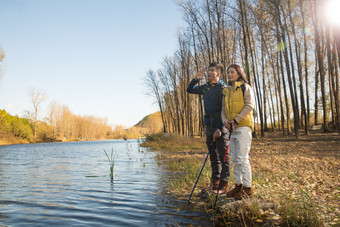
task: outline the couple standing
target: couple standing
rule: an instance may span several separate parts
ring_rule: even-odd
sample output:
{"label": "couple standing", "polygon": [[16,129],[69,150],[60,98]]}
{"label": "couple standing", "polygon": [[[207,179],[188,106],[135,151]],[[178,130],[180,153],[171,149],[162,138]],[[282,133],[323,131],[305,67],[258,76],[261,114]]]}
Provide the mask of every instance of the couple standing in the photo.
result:
{"label": "couple standing", "polygon": [[[188,93],[203,95],[205,115],[204,118],[204,123],[206,127],[206,143],[210,152],[210,156],[212,175],[210,188],[214,193],[223,194],[227,193],[227,196],[237,199],[242,199],[242,197],[251,197],[252,193],[251,185],[252,181],[251,168],[249,160],[249,155],[252,138],[252,132],[254,128],[253,114],[252,112],[254,105],[254,94],[241,67],[235,64],[230,65],[227,69],[228,85],[220,78],[223,72],[223,65],[215,62],[210,64],[207,73],[208,82],[199,86],[195,85],[204,78],[205,69],[200,70],[196,76],[190,83],[187,89]],[[231,154],[233,165],[233,173],[235,180],[235,187],[228,191],[228,184],[230,177],[230,162],[229,153]],[[232,132],[231,136],[228,155],[224,163],[224,159],[227,143],[228,134]]]}

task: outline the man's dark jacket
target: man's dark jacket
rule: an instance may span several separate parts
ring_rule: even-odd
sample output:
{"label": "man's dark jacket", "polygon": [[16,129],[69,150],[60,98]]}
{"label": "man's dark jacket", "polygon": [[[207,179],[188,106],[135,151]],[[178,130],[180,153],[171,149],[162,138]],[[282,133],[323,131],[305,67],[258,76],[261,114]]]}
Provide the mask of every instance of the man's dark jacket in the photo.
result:
{"label": "man's dark jacket", "polygon": [[223,125],[221,117],[222,103],[222,91],[224,87],[227,87],[225,83],[221,78],[217,83],[213,84],[207,83],[199,86],[195,86],[199,81],[193,79],[189,84],[186,91],[189,93],[195,94],[199,94],[203,95],[204,105],[205,116],[204,117],[204,124],[208,127],[216,128],[221,129]]}

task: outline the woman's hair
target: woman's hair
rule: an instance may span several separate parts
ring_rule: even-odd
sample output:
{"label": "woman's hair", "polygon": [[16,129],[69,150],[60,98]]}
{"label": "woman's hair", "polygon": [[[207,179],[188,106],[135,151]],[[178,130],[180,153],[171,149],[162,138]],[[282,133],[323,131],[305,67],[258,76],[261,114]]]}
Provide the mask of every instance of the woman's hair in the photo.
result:
{"label": "woman's hair", "polygon": [[239,76],[239,78],[235,81],[244,81],[242,82],[248,83],[248,81],[247,77],[240,66],[236,64],[231,64],[227,69],[228,72],[229,68],[234,68],[238,74]]}

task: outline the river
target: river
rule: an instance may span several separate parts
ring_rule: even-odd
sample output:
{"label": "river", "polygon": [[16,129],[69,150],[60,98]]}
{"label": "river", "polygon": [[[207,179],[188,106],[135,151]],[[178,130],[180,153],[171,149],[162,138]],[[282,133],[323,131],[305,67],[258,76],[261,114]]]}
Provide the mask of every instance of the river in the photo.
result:
{"label": "river", "polygon": [[[73,226],[199,226],[210,226],[209,217],[203,212],[192,209],[185,200],[177,198],[170,194],[164,192],[164,178],[166,174],[155,158],[156,153],[140,147],[137,140],[112,140],[108,141],[98,141],[55,143],[23,144],[18,145],[0,146],[0,224],[12,226],[48,226],[52,225]],[[110,164],[105,154],[104,149],[110,156],[113,151],[114,163],[113,181],[110,176]]]}

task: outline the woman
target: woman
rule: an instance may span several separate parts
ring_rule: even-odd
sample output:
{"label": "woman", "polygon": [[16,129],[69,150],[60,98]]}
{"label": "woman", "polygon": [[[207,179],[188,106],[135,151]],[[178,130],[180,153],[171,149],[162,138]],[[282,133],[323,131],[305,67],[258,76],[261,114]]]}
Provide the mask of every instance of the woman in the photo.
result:
{"label": "woman", "polygon": [[252,193],[251,185],[252,181],[251,168],[249,160],[249,154],[251,146],[252,136],[252,132],[254,127],[253,114],[253,109],[255,101],[253,91],[248,83],[247,78],[240,66],[235,64],[232,64],[227,68],[228,86],[222,90],[224,97],[222,101],[222,120],[226,128],[230,130],[231,128],[230,152],[233,164],[233,173],[236,185],[233,189],[227,192],[227,196],[233,197],[236,199],[240,199],[248,197],[251,197]]}

